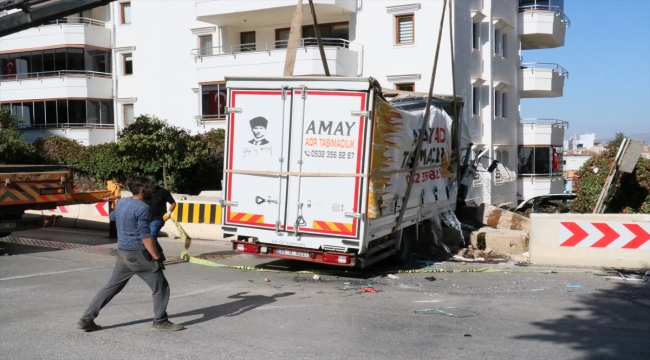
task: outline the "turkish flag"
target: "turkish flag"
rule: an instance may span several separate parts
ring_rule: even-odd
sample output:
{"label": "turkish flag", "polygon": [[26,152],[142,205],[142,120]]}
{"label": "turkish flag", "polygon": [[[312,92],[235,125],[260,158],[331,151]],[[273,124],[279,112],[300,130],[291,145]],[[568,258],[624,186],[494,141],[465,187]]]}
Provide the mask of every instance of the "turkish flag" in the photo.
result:
{"label": "turkish flag", "polygon": [[226,89],[221,89],[217,90],[213,90],[209,91],[209,109],[210,115],[218,115],[220,116],[225,115],[225,111],[227,100],[227,94]]}
{"label": "turkish flag", "polygon": [[16,59],[6,59],[5,62],[4,67],[4,71],[5,75],[15,75],[16,73]]}
{"label": "turkish flag", "polygon": [[552,167],[553,165],[553,170],[559,169],[559,164],[558,155],[556,149],[553,149],[553,162]]}

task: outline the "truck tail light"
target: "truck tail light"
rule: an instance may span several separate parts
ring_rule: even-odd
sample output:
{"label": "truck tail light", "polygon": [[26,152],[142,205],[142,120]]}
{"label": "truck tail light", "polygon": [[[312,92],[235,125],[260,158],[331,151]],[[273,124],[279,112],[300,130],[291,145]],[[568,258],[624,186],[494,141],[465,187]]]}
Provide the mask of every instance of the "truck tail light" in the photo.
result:
{"label": "truck tail light", "polygon": [[66,188],[64,187],[58,187],[54,188],[41,188],[39,191],[41,196],[42,195],[58,195],[65,194],[66,192]]}
{"label": "truck tail light", "polygon": [[237,244],[237,251],[249,253],[253,253],[255,254],[259,253],[259,248],[257,245],[251,244]]}
{"label": "truck tail light", "polygon": [[332,263],[345,264],[349,264],[350,262],[350,258],[349,256],[333,254],[324,254],[323,257],[323,261],[325,262]]}

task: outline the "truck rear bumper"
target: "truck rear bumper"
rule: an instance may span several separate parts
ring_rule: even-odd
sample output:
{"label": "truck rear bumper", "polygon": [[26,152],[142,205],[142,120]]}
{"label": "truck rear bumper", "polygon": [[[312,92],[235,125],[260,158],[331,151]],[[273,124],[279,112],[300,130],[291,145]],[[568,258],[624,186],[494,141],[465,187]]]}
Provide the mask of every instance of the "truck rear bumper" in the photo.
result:
{"label": "truck rear bumper", "polygon": [[52,216],[28,217],[22,219],[0,220],[0,232],[5,233],[5,232],[10,233],[16,231],[21,231],[55,226],[59,223],[63,216],[57,215],[50,215]]}
{"label": "truck rear bumper", "polygon": [[355,253],[343,253],[301,248],[289,247],[273,244],[266,244],[243,241],[233,240],[233,251],[236,253],[249,254],[266,257],[286,259],[346,267],[354,267],[357,261]]}

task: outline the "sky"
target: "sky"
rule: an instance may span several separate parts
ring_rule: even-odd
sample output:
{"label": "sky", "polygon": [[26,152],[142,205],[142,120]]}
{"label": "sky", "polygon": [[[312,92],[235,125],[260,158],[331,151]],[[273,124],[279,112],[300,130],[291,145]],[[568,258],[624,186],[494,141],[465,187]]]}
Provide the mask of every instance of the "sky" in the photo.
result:
{"label": "sky", "polygon": [[569,71],[569,78],[565,80],[563,98],[521,99],[521,118],[556,118],[569,122],[569,127],[565,132],[565,138],[577,134],[595,133],[598,139],[613,138],[616,132],[622,132],[628,135],[650,132],[650,0],[565,0],[565,12],[570,20],[570,26],[567,30],[564,47],[535,50],[522,50],[523,62],[550,62],[559,64]]}

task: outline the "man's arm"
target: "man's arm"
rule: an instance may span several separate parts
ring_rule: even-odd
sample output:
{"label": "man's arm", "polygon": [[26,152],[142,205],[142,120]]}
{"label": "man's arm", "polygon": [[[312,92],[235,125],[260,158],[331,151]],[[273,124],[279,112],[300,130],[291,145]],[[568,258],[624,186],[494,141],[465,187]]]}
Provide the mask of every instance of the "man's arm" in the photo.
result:
{"label": "man's arm", "polygon": [[154,243],[153,239],[150,234],[149,215],[149,210],[147,206],[141,210],[137,215],[137,224],[138,232],[146,249],[156,261],[160,257]]}
{"label": "man's arm", "polygon": [[175,200],[169,191],[167,191],[165,202],[170,204],[168,210],[168,212],[163,216],[163,220],[166,221],[170,219],[172,214],[176,207],[176,202]]}

